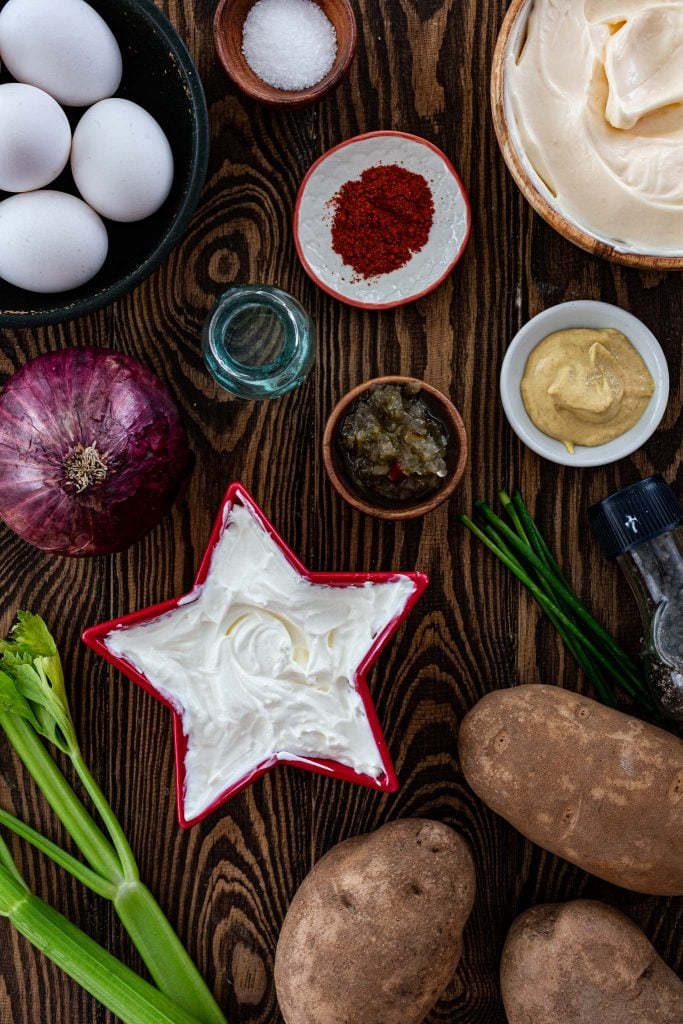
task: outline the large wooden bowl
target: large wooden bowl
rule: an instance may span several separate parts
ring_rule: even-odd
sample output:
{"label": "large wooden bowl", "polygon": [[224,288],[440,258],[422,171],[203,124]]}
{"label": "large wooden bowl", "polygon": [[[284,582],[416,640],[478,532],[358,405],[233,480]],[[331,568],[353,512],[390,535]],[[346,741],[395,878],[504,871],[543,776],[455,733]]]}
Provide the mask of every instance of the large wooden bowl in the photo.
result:
{"label": "large wooden bowl", "polygon": [[[323,440],[323,461],[330,482],[339,495],[354,508],[367,515],[386,520],[407,520],[424,516],[438,507],[451,496],[461,481],[468,461],[469,449],[467,431],[459,412],[444,394],[430,385],[409,376],[384,376],[367,381],[348,392],[334,408],[327,422]],[[358,398],[374,387],[388,384],[416,384],[420,386],[420,395],[443,424],[449,438],[450,452],[448,463],[448,474],[442,486],[435,492],[412,504],[393,506],[372,503],[358,492],[347,477],[338,449],[337,434],[344,418]]]}
{"label": "large wooden bowl", "polygon": [[541,217],[565,238],[586,251],[620,264],[654,270],[683,270],[683,256],[666,256],[626,250],[597,238],[568,219],[551,203],[549,194],[540,191],[528,170],[528,165],[516,146],[510,125],[505,97],[505,67],[510,48],[516,45],[535,0],[512,0],[501,28],[494,54],[491,83],[491,103],[494,126],[503,157],[519,189],[530,204]]}
{"label": "large wooden bowl", "polygon": [[247,63],[243,53],[243,34],[244,22],[256,0],[222,0],[215,13],[214,28],[215,45],[220,60],[227,74],[238,88],[254,100],[276,107],[295,108],[303,107],[322,100],[336,88],[348,73],[356,51],[357,41],[357,24],[350,0],[315,0],[336,30],[338,47],[335,62],[328,75],[317,84],[305,90],[285,91],[272,87],[259,78]]}

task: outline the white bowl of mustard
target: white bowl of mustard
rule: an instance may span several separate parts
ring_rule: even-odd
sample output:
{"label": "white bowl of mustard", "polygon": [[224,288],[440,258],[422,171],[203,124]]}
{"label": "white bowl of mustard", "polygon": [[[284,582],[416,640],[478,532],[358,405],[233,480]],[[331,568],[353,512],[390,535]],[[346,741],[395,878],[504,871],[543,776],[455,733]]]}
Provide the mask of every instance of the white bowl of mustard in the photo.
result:
{"label": "white bowl of mustard", "polygon": [[[651,331],[631,313],[613,305],[597,301],[581,300],[568,302],[549,308],[532,319],[519,331],[509,346],[502,366],[500,384],[502,402],[510,425],[526,446],[544,458],[555,463],[577,468],[589,468],[610,464],[628,456],[642,447],[657,429],[665,413],[669,394],[669,371],[663,350]],[[544,340],[557,332],[586,329],[605,331],[611,329],[621,332],[643,360],[654,385],[654,390],[637,422],[613,440],[590,447],[576,444],[572,454],[563,442],[542,431],[531,419],[522,394],[522,384],[531,355]]]}

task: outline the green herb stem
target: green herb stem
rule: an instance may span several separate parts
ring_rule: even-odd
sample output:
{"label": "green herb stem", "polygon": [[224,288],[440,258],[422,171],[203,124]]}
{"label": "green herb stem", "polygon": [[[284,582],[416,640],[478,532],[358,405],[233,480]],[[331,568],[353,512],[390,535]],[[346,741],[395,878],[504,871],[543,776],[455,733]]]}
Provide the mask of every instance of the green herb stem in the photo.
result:
{"label": "green herb stem", "polygon": [[117,891],[117,885],[103,878],[94,871],[50,840],[8,812],[0,809],[0,823],[45,855],[92,891],[106,899],[113,900]]}
{"label": "green herb stem", "polygon": [[139,879],[139,870],[136,860],[123,830],[112,809],[83,759],[80,749],[77,745],[70,755],[74,767],[85,789],[92,801],[106,827],[113,845],[115,849],[126,881],[135,881]]}
{"label": "green herb stem", "polygon": [[49,805],[60,820],[90,866],[98,875],[116,884],[124,880],[121,864],[116,852],[83,804],[78,798],[30,725],[16,715],[6,714],[0,716],[0,724],[15,751],[45,797]]}
{"label": "green herb stem", "polygon": [[[4,869],[13,877],[15,881],[28,892],[28,888],[13,859],[9,848],[2,837],[0,835],[0,870]],[[0,916],[2,916],[2,907],[0,904]]]}
{"label": "green herb stem", "polygon": [[0,867],[0,915],[8,917],[13,925],[27,940],[126,1024],[199,1024],[199,1019],[182,1009],[106,951],[59,913],[29,892],[23,883],[4,867]]}
{"label": "green herb stem", "polygon": [[[589,655],[572,634],[568,632],[557,613],[558,610],[553,600],[552,589],[540,578],[538,585],[542,586],[552,604],[544,608],[545,613],[570,653],[575,659],[593,685],[603,701],[610,706],[616,706],[616,699],[611,691],[606,687],[602,677],[594,665]],[[526,575],[524,567],[517,559],[491,524],[486,522],[483,530],[495,546],[492,550],[501,552],[507,557],[509,566],[516,565],[515,575],[523,582]],[[520,522],[520,532],[524,533]]]}
{"label": "green herb stem", "polygon": [[570,619],[546,594],[535,582],[514,558],[509,557],[497,544],[468,517],[464,515],[460,517],[463,524],[503,562],[524,585],[547,613],[554,613],[565,629],[593,655],[607,673],[632,696],[637,697],[652,710],[656,709],[649,695],[637,693],[630,679],[624,677],[619,667],[589,639],[585,632]]}
{"label": "green herb stem", "polygon": [[517,511],[528,535],[532,546],[538,555],[545,563],[562,581],[566,582],[564,575],[551,550],[536,525],[519,491],[517,491],[512,499],[513,505]]}
{"label": "green herb stem", "polygon": [[126,880],[116,885],[102,878],[82,863],[45,837],[6,811],[0,810],[0,823],[28,842],[94,892],[111,901],[118,915],[159,989],[177,1005],[193,1015],[204,1024],[225,1024],[225,1019],[214,998],[186,950],[149,890],[138,880]]}
{"label": "green herb stem", "polygon": [[[0,708],[7,709],[0,716],[0,726],[82,855],[85,864],[6,812],[1,813],[0,820],[99,895],[110,899],[161,991],[189,1018],[205,1024],[226,1024],[225,1019],[208,987],[148,889],[139,880],[139,870],[131,847],[119,822],[83,758],[69,709],[61,661],[54,641],[42,617],[20,611],[9,641],[0,641]],[[69,756],[72,766],[110,838],[78,798],[39,737]]]}
{"label": "green herb stem", "polygon": [[504,509],[510,517],[521,540],[529,547],[531,547],[531,542],[523,524],[517,509],[514,503],[506,491],[502,490],[499,493],[499,499]]}
{"label": "green herb stem", "polygon": [[[520,492],[518,490],[512,499],[536,553],[545,563],[550,571],[563,586],[566,590],[569,585],[550,548],[532,518]],[[620,646],[615,644],[611,651],[616,654],[618,662],[629,669],[629,674],[638,688],[638,699],[644,701],[651,710],[655,709],[650,693],[643,676],[636,663]],[[599,672],[588,656],[589,668],[584,668],[588,675],[592,674],[599,676]]]}
{"label": "green herb stem", "polygon": [[[551,552],[537,528],[518,491],[512,499],[505,490],[500,490],[499,498],[503,507],[510,517],[520,538],[530,547],[549,569],[563,579],[561,572]],[[617,701],[611,690],[606,686],[600,671],[595,665],[590,655],[576,639],[564,629],[555,612],[545,611],[570,653],[605,703],[616,707]],[[550,599],[556,602],[556,595],[554,587],[546,577],[537,573],[537,580]],[[575,621],[569,610],[565,608],[568,617]]]}
{"label": "green herb stem", "polygon": [[[505,507],[507,501],[516,513],[530,546],[558,580],[569,587],[562,571],[536,523],[532,518],[518,489],[512,500],[506,492],[502,492],[502,500]],[[591,656],[582,645],[564,633],[563,640],[585,674],[592,682],[603,701],[612,707],[616,707],[616,700],[613,693],[605,685],[600,671],[594,664]],[[547,584],[547,589],[554,595],[554,589]],[[629,659],[629,655],[623,651],[625,658]],[[568,614],[570,609],[565,609]]]}
{"label": "green herb stem", "polygon": [[514,531],[496,515],[485,502],[477,502],[476,507],[484,519],[494,525],[513,549],[521,555],[552,588],[556,599],[560,598],[604,646],[614,659],[618,661],[624,673],[628,675],[636,692],[643,690],[644,686],[641,676],[633,662],[611,636],[581,603],[564,579],[551,572],[545,564],[528,545],[524,543]]}
{"label": "green herb stem", "polygon": [[143,959],[157,985],[177,1004],[192,1013],[204,1024],[226,1024],[225,1018],[208,987],[150,891],[141,881],[122,884],[112,902],[123,924]]}

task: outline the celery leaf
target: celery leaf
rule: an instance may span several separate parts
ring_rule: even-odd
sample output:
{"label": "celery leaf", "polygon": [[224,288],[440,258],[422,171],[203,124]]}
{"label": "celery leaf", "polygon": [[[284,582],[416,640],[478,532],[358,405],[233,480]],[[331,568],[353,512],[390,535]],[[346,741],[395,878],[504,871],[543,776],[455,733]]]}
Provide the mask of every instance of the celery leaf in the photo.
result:
{"label": "celery leaf", "polygon": [[38,724],[29,704],[20,692],[14,680],[4,672],[0,670],[0,714],[10,713],[18,715],[28,721],[36,729]]}
{"label": "celery leaf", "polygon": [[13,682],[18,693],[27,704],[32,716],[31,723],[41,735],[67,754],[78,748],[75,732],[67,699],[61,663],[54,640],[41,617],[27,612],[18,612],[18,620],[8,641],[0,641],[0,668]]}

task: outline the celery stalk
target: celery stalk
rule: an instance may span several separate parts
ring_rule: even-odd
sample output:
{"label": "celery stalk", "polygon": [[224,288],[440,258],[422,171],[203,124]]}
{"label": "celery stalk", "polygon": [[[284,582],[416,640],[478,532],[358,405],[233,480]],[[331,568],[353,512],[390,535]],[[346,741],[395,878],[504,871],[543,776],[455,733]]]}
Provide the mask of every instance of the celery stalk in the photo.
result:
{"label": "celery stalk", "polygon": [[0,868],[0,916],[7,917],[18,932],[126,1024],[199,1024],[198,1019],[176,1005],[168,998],[103,949],[98,944],[43,901],[31,894],[19,876],[7,866],[4,856]]}
{"label": "celery stalk", "polygon": [[0,724],[13,748],[51,807],[90,865],[97,873],[115,883],[123,882],[123,871],[115,851],[74,792],[34,731],[27,722],[15,715],[5,714],[0,716]]}
{"label": "celery stalk", "polygon": [[97,873],[47,838],[8,812],[0,809],[0,823],[48,857],[56,864],[64,869],[92,891],[106,899],[113,900],[117,892],[117,886],[103,878]]}
{"label": "celery stalk", "polygon": [[124,881],[117,885],[110,883],[41,834],[6,811],[0,810],[0,823],[25,840],[97,894],[111,901],[120,919],[158,987],[176,1004],[187,1009],[190,1005],[201,1024],[225,1024],[225,1019],[187,952],[149,890],[138,880]]}
{"label": "celery stalk", "polygon": [[116,911],[158,986],[179,1005],[193,1008],[194,1014],[205,1024],[226,1024],[225,1018],[203,980],[188,953],[172,928],[152,894],[141,881],[121,884],[113,901]]}
{"label": "celery stalk", "polygon": [[[140,882],[137,862],[119,822],[83,759],[67,700],[60,658],[53,639],[41,618],[21,611],[11,639],[0,644],[0,723],[12,745],[88,864],[82,863],[4,811],[1,821],[95,892],[110,899],[157,985],[177,1006],[203,1024],[227,1024],[214,997],[149,890]],[[80,781],[106,829],[107,836],[72,789],[44,747],[39,735],[54,745],[70,759]]]}
{"label": "celery stalk", "polygon": [[75,744],[70,751],[70,758],[79,778],[106,827],[119,860],[125,881],[135,881],[139,879],[139,870],[133,853],[127,839],[119,822],[101,790],[85,763],[79,746]]}

